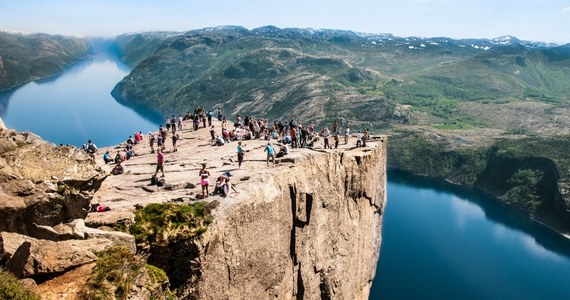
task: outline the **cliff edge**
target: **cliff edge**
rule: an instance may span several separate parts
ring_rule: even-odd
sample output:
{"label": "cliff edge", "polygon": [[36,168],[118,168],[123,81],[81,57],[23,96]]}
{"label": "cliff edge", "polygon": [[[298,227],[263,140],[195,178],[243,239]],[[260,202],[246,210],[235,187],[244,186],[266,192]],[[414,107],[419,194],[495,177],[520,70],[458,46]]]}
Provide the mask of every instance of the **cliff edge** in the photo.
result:
{"label": "cliff edge", "polygon": [[[237,191],[225,197],[211,196],[205,199],[209,202],[216,201],[220,203],[212,212],[214,218],[204,234],[192,240],[171,241],[167,246],[150,248],[148,262],[165,270],[179,298],[220,299],[367,299],[376,268],[381,240],[381,222],[386,199],[386,137],[376,137],[364,148],[354,148],[355,139],[335,150],[325,150],[316,145],[315,149],[291,149],[291,153],[277,160],[276,167],[266,165],[264,149],[267,142],[260,140],[244,141],[247,152],[241,169],[237,167],[234,142],[218,147],[211,146],[209,131],[205,129],[193,130],[186,128],[179,132],[178,151],[172,152],[169,143],[166,150],[165,176],[166,186],[160,187],[148,185],[155,170],[156,155],[151,153],[146,141],[133,147],[137,155],[124,163],[126,174],[108,177],[94,197],[101,204],[111,206],[111,211],[89,215],[85,222],[90,226],[112,225],[118,222],[128,224],[134,220],[134,206],[160,202],[193,203],[201,192],[198,173],[204,161],[211,174],[211,189],[217,177],[229,171]],[[98,162],[108,172],[113,166],[101,163],[99,157]],[[114,148],[101,150],[120,151]]]}

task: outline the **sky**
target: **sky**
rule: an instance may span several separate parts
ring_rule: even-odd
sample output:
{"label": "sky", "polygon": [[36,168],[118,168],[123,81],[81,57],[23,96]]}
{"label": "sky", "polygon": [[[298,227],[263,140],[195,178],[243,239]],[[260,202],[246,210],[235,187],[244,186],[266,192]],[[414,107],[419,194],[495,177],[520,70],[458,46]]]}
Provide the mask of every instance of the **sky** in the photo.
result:
{"label": "sky", "polygon": [[323,29],[339,29],[370,33],[389,33],[399,36],[470,38],[491,38],[510,35],[526,40],[561,43],[570,43],[570,0],[353,0],[349,1],[331,0],[290,0],[284,1],[236,0],[57,0],[0,0],[0,30],[84,36],[113,36],[125,33],[147,31],[186,31],[194,29],[224,25],[240,25],[250,29],[270,24],[282,28],[289,27]]}

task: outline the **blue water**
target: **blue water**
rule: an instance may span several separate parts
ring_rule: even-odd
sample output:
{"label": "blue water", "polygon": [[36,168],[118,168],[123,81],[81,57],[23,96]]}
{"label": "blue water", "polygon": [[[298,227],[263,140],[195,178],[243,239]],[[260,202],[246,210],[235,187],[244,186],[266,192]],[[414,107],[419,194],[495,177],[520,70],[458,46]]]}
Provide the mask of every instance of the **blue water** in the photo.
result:
{"label": "blue water", "polygon": [[383,238],[379,262],[370,299],[570,299],[570,241],[548,229],[511,210],[500,206],[496,201],[418,178],[390,172],[388,187],[388,201],[383,222]]}
{"label": "blue water", "polygon": [[124,141],[136,131],[146,132],[157,129],[159,124],[163,122],[161,116],[148,109],[138,107],[134,110],[118,103],[110,94],[114,86],[125,76],[130,72],[129,68],[111,55],[103,53],[74,66],[62,74],[51,78],[29,83],[12,91],[5,93],[0,93],[0,116],[8,128],[24,131],[30,131],[55,144],[69,144],[79,146],[91,138],[99,147],[117,144]]}

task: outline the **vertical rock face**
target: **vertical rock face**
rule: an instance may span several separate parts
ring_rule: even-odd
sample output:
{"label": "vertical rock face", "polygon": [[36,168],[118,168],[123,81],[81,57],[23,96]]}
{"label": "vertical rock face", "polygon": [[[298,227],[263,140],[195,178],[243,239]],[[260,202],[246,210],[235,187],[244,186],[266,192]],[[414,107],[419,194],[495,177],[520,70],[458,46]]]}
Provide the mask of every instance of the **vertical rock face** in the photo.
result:
{"label": "vertical rock face", "polygon": [[372,149],[360,148],[342,152],[319,153],[315,152],[296,161],[295,166],[287,169],[279,168],[279,173],[267,173],[244,192],[251,198],[221,212],[199,243],[202,252],[194,260],[198,266],[193,271],[198,277],[184,296],[208,299],[368,299],[371,283],[374,276],[380,248],[382,215],[386,201],[386,138],[381,138]]}

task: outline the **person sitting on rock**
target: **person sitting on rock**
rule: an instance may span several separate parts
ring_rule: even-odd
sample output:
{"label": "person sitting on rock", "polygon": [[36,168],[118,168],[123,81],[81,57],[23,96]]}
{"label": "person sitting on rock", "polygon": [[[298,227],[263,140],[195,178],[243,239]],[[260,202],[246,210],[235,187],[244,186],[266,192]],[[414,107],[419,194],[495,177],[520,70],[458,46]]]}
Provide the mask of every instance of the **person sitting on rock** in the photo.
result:
{"label": "person sitting on rock", "polygon": [[222,175],[216,179],[216,182],[214,190],[212,195],[219,195],[223,197],[226,195],[224,189],[226,181],[226,177]]}
{"label": "person sitting on rock", "polygon": [[214,190],[213,195],[219,195],[222,197],[226,197],[232,190],[237,193],[239,192],[232,186],[231,179],[229,178],[233,176],[228,170],[228,172],[224,172],[221,176],[218,177],[216,181],[216,185]]}
{"label": "person sitting on rock", "polygon": [[113,157],[112,159],[109,153],[109,151],[106,151],[103,156],[103,157],[105,164],[113,162]]}
{"label": "person sitting on rock", "polygon": [[119,175],[124,173],[125,171],[121,161],[111,170],[111,174],[114,175]]}
{"label": "person sitting on rock", "polygon": [[217,136],[215,140],[214,146],[223,146],[225,142],[223,138],[219,136]]}
{"label": "person sitting on rock", "polygon": [[132,147],[130,148],[126,150],[125,149],[125,154],[126,160],[127,160],[135,156],[136,154],[132,148]]}
{"label": "person sitting on rock", "polygon": [[292,138],[291,135],[287,134],[286,134],[283,139],[283,143],[286,144],[290,144],[292,142]]}
{"label": "person sitting on rock", "polygon": [[287,144],[283,144],[283,146],[281,146],[280,150],[277,154],[276,157],[279,158],[284,156],[288,154],[289,153],[289,149]]}
{"label": "person sitting on rock", "polygon": [[120,151],[117,151],[117,153],[115,157],[114,162],[117,163],[123,162],[126,158]]}

